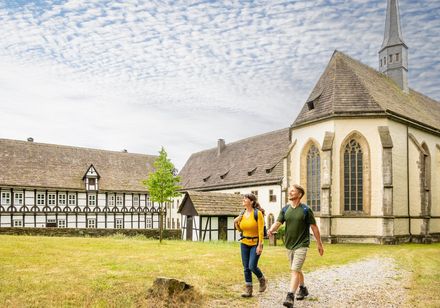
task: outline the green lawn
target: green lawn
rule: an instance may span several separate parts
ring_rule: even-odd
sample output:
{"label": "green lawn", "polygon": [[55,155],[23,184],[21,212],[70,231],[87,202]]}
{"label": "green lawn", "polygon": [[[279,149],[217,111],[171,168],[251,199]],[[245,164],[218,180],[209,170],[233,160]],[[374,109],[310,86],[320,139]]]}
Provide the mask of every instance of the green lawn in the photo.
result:
{"label": "green lawn", "polygon": [[[238,307],[256,303],[255,299],[245,300],[239,296],[243,282],[241,262],[238,243],[197,243],[181,241],[165,241],[161,244],[156,241],[139,238],[128,238],[120,236],[105,238],[65,238],[18,236],[0,236],[0,306],[9,307],[37,306],[62,307],[86,306],[91,307],[118,307],[149,306],[145,293],[157,276],[165,276],[181,279],[195,286],[202,293],[205,304],[225,305]],[[374,255],[381,255],[395,258],[400,265],[412,272],[412,282],[408,289],[409,297],[408,306],[440,307],[440,244],[424,245],[411,244],[395,246],[361,245],[350,245],[326,245],[325,257],[319,257],[314,245],[310,251],[305,266],[305,272],[323,267],[342,264]],[[270,280],[288,275],[288,266],[284,247],[271,247],[266,244],[260,266]]]}

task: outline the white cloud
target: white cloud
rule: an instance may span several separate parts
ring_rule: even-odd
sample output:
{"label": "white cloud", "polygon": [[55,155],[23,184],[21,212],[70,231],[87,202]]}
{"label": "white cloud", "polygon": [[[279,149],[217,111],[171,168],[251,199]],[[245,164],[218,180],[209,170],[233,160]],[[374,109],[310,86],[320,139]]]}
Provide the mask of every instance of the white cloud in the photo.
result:
{"label": "white cloud", "polygon": [[[217,138],[225,138],[227,142],[290,125],[325,67],[334,49],[341,50],[373,67],[377,67],[377,52],[382,42],[386,1],[281,1],[227,2],[170,3],[158,1],[68,1],[40,6],[31,1],[24,6],[0,4],[0,38],[0,108],[0,137],[24,139],[31,134],[38,141],[67,144],[146,153],[156,153],[162,144],[180,168],[192,152],[215,146]],[[410,83],[413,88],[438,100],[440,91],[436,83],[440,76],[437,50],[440,43],[440,21],[434,14],[440,7],[439,1],[416,1],[400,0],[404,37],[410,49]]]}

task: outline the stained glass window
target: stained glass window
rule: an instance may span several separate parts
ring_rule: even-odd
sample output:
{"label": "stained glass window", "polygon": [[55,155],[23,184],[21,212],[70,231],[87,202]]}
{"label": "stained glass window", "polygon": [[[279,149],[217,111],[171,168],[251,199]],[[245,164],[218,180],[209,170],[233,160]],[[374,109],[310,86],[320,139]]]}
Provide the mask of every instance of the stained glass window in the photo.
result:
{"label": "stained glass window", "polygon": [[351,140],[346,146],[344,152],[344,211],[363,211],[363,155],[362,148],[356,140]]}
{"label": "stained glass window", "polygon": [[320,156],[319,151],[313,144],[307,154],[307,204],[311,207],[313,211],[320,212]]}

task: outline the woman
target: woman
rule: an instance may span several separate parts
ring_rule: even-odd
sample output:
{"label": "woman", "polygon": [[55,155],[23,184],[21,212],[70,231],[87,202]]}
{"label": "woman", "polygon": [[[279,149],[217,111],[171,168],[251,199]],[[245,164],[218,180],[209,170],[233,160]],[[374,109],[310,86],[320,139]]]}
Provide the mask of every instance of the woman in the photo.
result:
{"label": "woman", "polygon": [[[258,266],[258,262],[263,249],[264,217],[264,211],[260,206],[254,194],[245,194],[243,200],[243,205],[245,209],[234,221],[235,227],[242,233],[241,244],[241,256],[244,269],[245,287],[245,291],[242,295],[242,297],[251,297],[253,289],[252,282],[252,272],[256,275],[259,281],[259,292],[265,292],[267,285],[267,281]],[[255,219],[255,208],[257,211],[257,222]]]}

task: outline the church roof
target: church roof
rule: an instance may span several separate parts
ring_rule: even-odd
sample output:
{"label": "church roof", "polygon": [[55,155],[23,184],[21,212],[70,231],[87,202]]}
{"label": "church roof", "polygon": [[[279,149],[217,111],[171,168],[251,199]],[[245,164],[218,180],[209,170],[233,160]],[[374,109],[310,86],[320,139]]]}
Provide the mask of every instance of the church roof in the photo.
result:
{"label": "church roof", "polygon": [[411,89],[408,94],[402,91],[392,79],[370,67],[338,51],[335,51],[327,66],[296,119],[292,125],[294,127],[319,120],[339,116],[361,116],[384,115],[397,117],[405,121],[409,121],[434,130],[440,133],[440,103]]}
{"label": "church roof", "polygon": [[237,216],[243,208],[242,203],[243,195],[238,194],[222,193],[205,192],[195,191],[187,191],[179,207],[178,213],[185,214],[184,207],[193,206],[198,216]]}
{"label": "church roof", "polygon": [[99,185],[99,190],[110,191],[144,192],[148,191],[140,182],[148,177],[149,172],[153,171],[153,164],[156,156],[102,150],[31,142],[5,139],[0,139],[0,186],[11,186],[68,190],[85,190],[83,176],[92,164],[100,176]]}
{"label": "church roof", "polygon": [[231,143],[227,144],[220,154],[218,154],[218,148],[214,148],[196,153],[192,154],[179,174],[181,177],[181,184],[184,189],[218,189],[226,187],[237,187],[245,185],[254,185],[274,183],[279,183],[283,177],[283,158],[286,157],[290,145],[289,134],[289,128],[283,129],[252,137]]}

